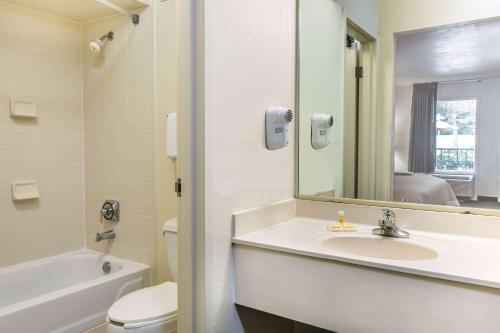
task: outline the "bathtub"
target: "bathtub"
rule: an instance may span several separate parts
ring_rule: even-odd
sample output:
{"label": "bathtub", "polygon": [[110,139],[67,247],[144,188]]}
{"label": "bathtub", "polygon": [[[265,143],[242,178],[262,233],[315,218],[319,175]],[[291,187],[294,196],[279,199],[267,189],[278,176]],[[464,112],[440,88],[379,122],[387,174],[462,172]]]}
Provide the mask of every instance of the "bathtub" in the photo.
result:
{"label": "bathtub", "polygon": [[[39,333],[58,332],[76,333],[90,329],[104,322],[108,308],[112,305],[115,300],[130,292],[151,285],[149,266],[86,250],[82,250],[61,255],[12,266],[0,269],[0,333]],[[106,274],[103,270],[103,265],[107,260],[111,265],[111,270]]]}

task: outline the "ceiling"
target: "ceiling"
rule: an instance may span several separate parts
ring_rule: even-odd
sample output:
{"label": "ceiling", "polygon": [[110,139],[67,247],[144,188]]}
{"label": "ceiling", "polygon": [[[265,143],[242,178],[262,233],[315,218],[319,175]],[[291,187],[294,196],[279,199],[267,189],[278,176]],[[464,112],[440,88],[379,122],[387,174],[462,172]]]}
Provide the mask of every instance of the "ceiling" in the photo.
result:
{"label": "ceiling", "polygon": [[496,77],[500,77],[500,20],[475,23],[467,23],[441,27],[434,29],[396,34],[395,66],[396,86],[409,85],[420,82],[440,81],[470,79]]}
{"label": "ceiling", "polygon": [[[116,13],[115,11],[95,0],[9,0],[9,2],[37,10],[54,15],[67,18],[79,22],[85,22]],[[130,11],[149,4],[149,0],[109,0],[114,4],[118,5],[123,8]]]}

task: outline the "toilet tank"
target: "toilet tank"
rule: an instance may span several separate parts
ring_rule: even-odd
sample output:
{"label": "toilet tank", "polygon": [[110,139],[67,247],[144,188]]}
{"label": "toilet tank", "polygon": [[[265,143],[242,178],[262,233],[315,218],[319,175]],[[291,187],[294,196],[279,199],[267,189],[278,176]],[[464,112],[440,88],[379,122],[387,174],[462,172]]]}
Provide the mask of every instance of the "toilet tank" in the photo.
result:
{"label": "toilet tank", "polygon": [[167,255],[168,263],[171,272],[173,276],[173,280],[177,282],[177,218],[171,218],[165,222],[162,229],[164,238],[165,246],[165,250]]}

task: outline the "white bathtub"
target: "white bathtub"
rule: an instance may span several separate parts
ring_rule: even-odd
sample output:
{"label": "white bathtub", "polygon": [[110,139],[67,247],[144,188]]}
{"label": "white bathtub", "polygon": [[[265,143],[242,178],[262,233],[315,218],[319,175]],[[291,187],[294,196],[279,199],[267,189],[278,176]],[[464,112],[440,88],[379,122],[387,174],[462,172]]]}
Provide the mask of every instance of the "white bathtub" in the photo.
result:
{"label": "white bathtub", "polygon": [[[61,332],[75,333],[84,331],[104,322],[108,308],[112,305],[115,300],[130,292],[150,285],[150,271],[148,266],[95,252],[83,250],[0,269],[0,333],[36,333]],[[107,261],[111,262],[111,270],[109,274],[103,273],[102,264]]]}

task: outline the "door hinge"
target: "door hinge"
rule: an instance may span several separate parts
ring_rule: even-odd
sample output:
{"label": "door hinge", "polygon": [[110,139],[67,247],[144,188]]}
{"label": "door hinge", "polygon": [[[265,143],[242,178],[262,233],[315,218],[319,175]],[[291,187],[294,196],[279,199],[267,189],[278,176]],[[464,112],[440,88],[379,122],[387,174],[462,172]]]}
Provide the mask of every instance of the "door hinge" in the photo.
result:
{"label": "door hinge", "polygon": [[182,185],[181,178],[177,178],[176,182],[175,183],[175,192],[177,193],[177,197],[181,197],[182,195]]}
{"label": "door hinge", "polygon": [[363,68],[362,66],[358,66],[357,68],[356,66],[356,72],[355,70],[356,78],[358,79],[363,78]]}

